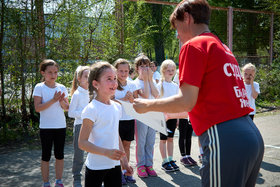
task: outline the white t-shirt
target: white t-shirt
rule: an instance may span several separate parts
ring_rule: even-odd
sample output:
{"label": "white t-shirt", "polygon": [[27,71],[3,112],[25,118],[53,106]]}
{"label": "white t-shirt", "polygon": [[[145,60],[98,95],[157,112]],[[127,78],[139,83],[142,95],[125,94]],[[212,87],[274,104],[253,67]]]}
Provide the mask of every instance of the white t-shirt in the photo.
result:
{"label": "white t-shirt", "polygon": [[153,79],[156,80],[160,81],[161,77],[160,73],[157,71],[156,70],[153,74]]}
{"label": "white t-shirt", "polygon": [[75,118],[74,125],[81,124],[82,124],[82,122],[81,115],[84,108],[88,105],[89,101],[89,94],[88,90],[85,89],[79,86],[78,86],[77,90],[73,93],[71,100],[71,101],[68,112],[68,116],[72,118]]}
{"label": "white t-shirt", "polygon": [[[109,105],[103,103],[93,99],[85,108],[82,113],[81,119],[89,119],[94,123],[91,131],[89,137],[88,141],[97,146],[108,149],[119,149],[119,130],[118,132],[119,124],[119,120],[122,114],[122,109],[120,104],[111,100]],[[85,164],[89,169],[94,170],[98,170],[109,169],[113,168],[118,165],[120,165],[120,161],[113,160],[105,156],[100,155],[91,153],[88,153]]]}
{"label": "white t-shirt", "polygon": [[[134,80],[134,85],[135,83],[136,87],[137,90],[142,89],[143,92],[144,88],[144,81],[137,78]],[[149,87],[149,98],[147,99],[155,99],[152,95],[151,93],[150,86]],[[157,88],[156,85],[156,83],[154,79],[153,82],[155,86],[155,88]],[[141,98],[142,98],[140,95],[138,96]]]}
{"label": "white t-shirt", "polygon": [[176,73],[173,79],[174,82],[178,85],[179,85],[179,75],[180,74]]}
{"label": "white t-shirt", "polygon": [[[176,83],[172,82],[161,81],[157,84],[157,88],[159,92],[160,98],[164,98],[172,96],[177,95],[179,91],[179,87]],[[162,93],[162,84],[163,86],[163,96]]]}
{"label": "white t-shirt", "polygon": [[[252,96],[252,88],[250,84],[248,85],[245,83],[244,83],[247,94],[247,95],[249,102],[250,107],[254,109],[254,111],[249,114],[253,114],[252,115],[256,114],[256,109],[255,100]],[[260,92],[259,83],[255,82],[253,82],[254,86],[255,89],[258,94],[260,94]]]}
{"label": "white t-shirt", "polygon": [[[53,104],[48,108],[40,112],[40,126],[38,126],[42,129],[51,129],[66,128],[66,120],[65,116],[64,111],[60,105],[59,101],[57,101],[57,102]],[[57,83],[55,88],[51,88],[47,86],[46,86],[44,82],[40,83],[38,83],[35,87],[33,93],[33,97],[38,96],[42,98],[42,103],[45,103],[53,99],[55,92],[58,91],[64,92],[66,98],[68,97],[68,93],[66,88],[64,85]]]}
{"label": "white t-shirt", "polygon": [[[124,89],[120,91],[121,90],[116,90],[115,95],[115,99],[119,99],[124,98],[127,92],[129,91],[133,93],[133,92],[137,90],[136,86],[133,81],[131,81],[127,80],[127,85],[126,85],[122,87]],[[135,119],[131,117],[125,113],[124,108],[123,111],[122,116],[120,120],[130,120]]]}

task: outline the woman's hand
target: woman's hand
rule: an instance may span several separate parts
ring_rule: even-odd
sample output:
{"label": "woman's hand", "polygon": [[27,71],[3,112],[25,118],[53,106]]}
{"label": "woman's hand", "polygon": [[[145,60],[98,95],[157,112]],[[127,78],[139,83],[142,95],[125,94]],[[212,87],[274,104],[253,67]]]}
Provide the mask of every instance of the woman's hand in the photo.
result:
{"label": "woman's hand", "polygon": [[137,98],[138,99],[134,99],[133,108],[134,108],[136,112],[141,113],[145,113],[149,111],[148,109],[148,105],[150,101],[150,100],[145,99],[141,99]]}

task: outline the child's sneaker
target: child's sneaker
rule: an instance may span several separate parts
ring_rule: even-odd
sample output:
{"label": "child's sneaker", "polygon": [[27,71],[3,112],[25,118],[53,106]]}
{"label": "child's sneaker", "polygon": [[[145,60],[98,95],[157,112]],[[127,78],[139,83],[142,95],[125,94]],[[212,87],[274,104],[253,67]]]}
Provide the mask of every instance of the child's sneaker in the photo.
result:
{"label": "child's sneaker", "polygon": [[55,186],[53,187],[64,187],[63,183],[62,183],[61,179],[57,179],[55,183]]}
{"label": "child's sneaker", "polygon": [[174,171],[174,169],[169,162],[165,162],[167,163],[162,164],[161,170],[162,169],[167,172]]}
{"label": "child's sneaker", "polygon": [[148,176],[145,166],[139,166],[137,169],[137,173],[139,177],[143,178],[144,177],[148,177]]}
{"label": "child's sneaker", "polygon": [[197,162],[196,161],[191,158],[193,157],[188,157],[188,160],[194,165],[192,166],[197,165]]}
{"label": "child's sneaker", "polygon": [[55,183],[55,187],[64,187],[64,185],[62,183],[58,184],[60,183]]}
{"label": "child's sneaker", "polygon": [[189,158],[184,157],[180,159],[181,164],[185,165],[184,166],[188,167],[193,165],[193,163],[192,163],[187,159]]}
{"label": "child's sneaker", "polygon": [[124,174],[122,174],[122,185],[127,185],[127,181],[126,180]]}
{"label": "child's sneaker", "polygon": [[51,187],[49,182],[47,182],[42,185],[44,187]]}
{"label": "child's sneaker", "polygon": [[147,168],[146,166],[146,172],[147,172],[149,176],[156,177],[157,175],[157,174],[153,168],[152,166],[148,166]]}
{"label": "child's sneaker", "polygon": [[202,164],[203,155],[204,154],[202,154],[198,156],[200,164],[201,162]]}
{"label": "child's sneaker", "polygon": [[179,167],[174,163],[177,161],[172,160],[171,159],[170,164],[174,170],[175,171],[180,170]]}
{"label": "child's sneaker", "polygon": [[128,176],[124,175],[125,179],[126,179],[127,183],[136,183],[136,181],[132,176]]}

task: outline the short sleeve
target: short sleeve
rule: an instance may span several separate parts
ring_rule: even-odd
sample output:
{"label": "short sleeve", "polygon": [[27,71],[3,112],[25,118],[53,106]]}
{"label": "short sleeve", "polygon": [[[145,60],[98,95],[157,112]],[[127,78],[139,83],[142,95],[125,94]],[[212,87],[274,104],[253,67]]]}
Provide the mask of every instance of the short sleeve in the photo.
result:
{"label": "short sleeve", "polygon": [[38,84],[37,84],[34,89],[33,93],[33,97],[36,96],[42,97],[42,87]]}
{"label": "short sleeve", "polygon": [[82,120],[87,119],[91,120],[94,124],[96,121],[96,115],[94,115],[98,113],[95,111],[96,109],[93,104],[89,104],[89,106],[88,104],[82,112],[81,117]]}
{"label": "short sleeve", "polygon": [[141,89],[140,81],[137,79],[133,81],[134,85],[135,85],[136,89],[137,90]]}
{"label": "short sleeve", "polygon": [[254,87],[257,93],[260,94],[260,90],[259,83],[255,82],[254,83]]}
{"label": "short sleeve", "polygon": [[129,81],[129,86],[131,91],[133,92],[137,90],[140,88],[137,89],[137,87],[135,83],[133,82],[135,81]]}
{"label": "short sleeve", "polygon": [[180,85],[185,82],[186,83],[194,86],[201,87],[201,83],[206,70],[207,62],[207,56],[205,52],[201,49],[190,44],[185,44],[182,48],[180,52],[179,61],[180,61],[179,66],[180,73],[179,76]]}
{"label": "short sleeve", "polygon": [[62,86],[62,89],[65,94],[65,98],[69,97],[68,96],[68,92],[66,87],[64,86]]}

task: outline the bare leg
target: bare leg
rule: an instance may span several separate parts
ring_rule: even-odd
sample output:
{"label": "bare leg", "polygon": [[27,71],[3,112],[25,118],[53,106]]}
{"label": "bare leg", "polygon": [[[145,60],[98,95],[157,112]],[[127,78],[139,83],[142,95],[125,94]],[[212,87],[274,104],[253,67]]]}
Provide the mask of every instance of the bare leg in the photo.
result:
{"label": "bare leg", "polygon": [[173,138],[168,138],[167,141],[167,150],[168,156],[174,157],[173,156]]}
{"label": "bare leg", "polygon": [[130,147],[131,141],[124,141],[126,140],[122,141],[123,146],[127,157],[128,163],[130,160]]}
{"label": "bare leg", "polygon": [[56,175],[56,179],[62,179],[63,171],[64,163],[64,159],[59,159],[61,160],[57,159],[56,158],[55,167]]}
{"label": "bare leg", "polygon": [[44,183],[49,181],[49,162],[43,161],[42,159],[41,164],[41,172],[43,180]]}
{"label": "bare leg", "polygon": [[166,159],[167,158],[166,153],[166,140],[160,140],[160,142],[159,147],[162,158],[162,159]]}

